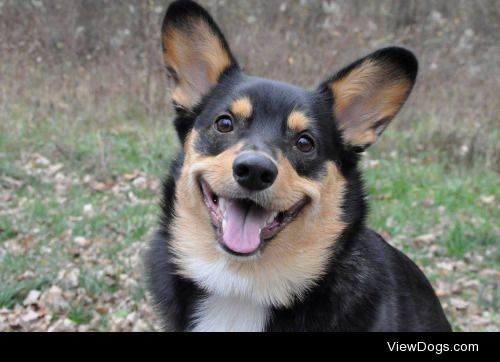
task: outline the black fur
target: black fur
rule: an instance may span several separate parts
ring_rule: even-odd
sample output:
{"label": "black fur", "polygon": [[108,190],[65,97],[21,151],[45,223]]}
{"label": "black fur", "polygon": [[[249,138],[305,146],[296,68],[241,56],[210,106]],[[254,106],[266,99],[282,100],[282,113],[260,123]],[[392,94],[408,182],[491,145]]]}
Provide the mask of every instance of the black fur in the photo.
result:
{"label": "black fur", "polygon": [[[286,84],[248,76],[242,73],[233,57],[233,66],[226,70],[217,84],[195,109],[188,111],[179,108],[175,126],[182,143],[193,126],[203,135],[195,145],[198,152],[211,156],[218,154],[241,139],[252,139],[251,145],[271,154],[280,148],[301,176],[322,180],[325,162],[332,161],[337,165],[347,182],[342,208],[344,221],[347,226],[339,240],[332,244],[335,249],[334,256],[327,267],[328,272],[304,298],[288,308],[273,308],[267,331],[450,331],[450,327],[432,287],[418,267],[407,257],[384,241],[381,236],[365,226],[367,208],[361,175],[357,165],[360,157],[358,150],[344,144],[332,111],[335,99],[327,84],[342,77],[362,61],[357,61],[320,85],[316,90],[308,91]],[[146,259],[149,287],[156,308],[165,324],[166,329],[189,330],[195,303],[207,293],[192,281],[180,277],[176,272],[169,247],[170,229],[174,212],[176,184],[184,158],[182,151],[171,167],[170,173],[163,186],[162,217],[159,229],[151,243]],[[248,127],[239,126],[230,137],[221,137],[213,130],[213,119],[235,99],[243,95],[250,98],[255,107]],[[288,135],[283,119],[293,109],[300,109],[316,121],[309,131],[317,142],[316,152],[310,155],[297,154],[291,146],[296,135]],[[369,56],[392,63],[413,82],[417,72],[417,61],[409,51],[399,48],[385,48]],[[190,1],[179,1],[172,4],[167,12],[163,28],[170,21],[181,22],[186,14],[200,16],[210,24],[230,54],[229,47],[212,19],[202,8]]]}

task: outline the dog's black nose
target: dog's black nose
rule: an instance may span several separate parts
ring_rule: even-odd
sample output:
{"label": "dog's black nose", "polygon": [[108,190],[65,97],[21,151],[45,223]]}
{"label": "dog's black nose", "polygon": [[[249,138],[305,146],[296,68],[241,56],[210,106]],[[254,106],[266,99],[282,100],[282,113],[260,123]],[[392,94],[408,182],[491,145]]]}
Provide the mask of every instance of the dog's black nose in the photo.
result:
{"label": "dog's black nose", "polygon": [[271,186],[277,177],[278,170],[275,164],[266,156],[255,153],[243,153],[234,160],[233,167],[233,175],[236,181],[243,187],[249,190],[256,191],[261,191]]}

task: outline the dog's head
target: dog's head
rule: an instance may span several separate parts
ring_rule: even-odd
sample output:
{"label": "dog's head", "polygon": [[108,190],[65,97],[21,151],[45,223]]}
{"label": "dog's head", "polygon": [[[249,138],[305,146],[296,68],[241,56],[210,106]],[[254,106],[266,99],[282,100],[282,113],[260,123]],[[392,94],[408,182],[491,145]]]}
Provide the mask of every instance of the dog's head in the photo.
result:
{"label": "dog's head", "polygon": [[183,166],[177,181],[172,249],[176,256],[180,273],[197,281],[204,287],[220,294],[251,297],[258,302],[285,305],[303,293],[324,271],[333,252],[336,241],[349,223],[345,205],[359,152],[374,143],[399,110],[411,91],[417,73],[417,63],[413,54],[403,48],[384,48],[360,59],[326,80],[313,90],[307,90],[284,83],[248,76],[241,70],[220,30],[207,12],[192,1],[178,1],[169,6],[162,28],[162,37],[165,63],[174,83],[172,97],[177,113],[175,125],[184,149]]}

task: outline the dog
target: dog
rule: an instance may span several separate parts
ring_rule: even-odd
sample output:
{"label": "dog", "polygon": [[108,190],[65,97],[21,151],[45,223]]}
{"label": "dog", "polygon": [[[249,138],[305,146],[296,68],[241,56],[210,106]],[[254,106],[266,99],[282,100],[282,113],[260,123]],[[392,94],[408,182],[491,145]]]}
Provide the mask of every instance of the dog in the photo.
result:
{"label": "dog", "polygon": [[162,41],[165,65],[172,80],[172,98],[176,113],[174,124],[182,149],[172,165],[164,183],[160,225],[150,243],[145,260],[150,295],[165,330],[182,331],[451,331],[450,326],[432,286],[417,266],[407,257],[366,226],[367,204],[359,167],[360,153],[376,141],[408,98],[416,79],[418,64],[414,54],[400,46],[380,49],[358,60],[326,79],[313,90],[306,90],[289,84],[247,75],[241,69],[221,31],[207,11],[193,1],[175,1],[168,7],[162,26]]}

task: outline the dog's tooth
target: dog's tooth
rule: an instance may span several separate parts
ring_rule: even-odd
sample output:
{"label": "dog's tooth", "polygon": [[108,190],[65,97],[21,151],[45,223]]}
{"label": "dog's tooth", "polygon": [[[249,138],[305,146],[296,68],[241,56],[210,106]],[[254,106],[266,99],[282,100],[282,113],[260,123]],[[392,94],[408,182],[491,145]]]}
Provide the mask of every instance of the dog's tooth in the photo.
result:
{"label": "dog's tooth", "polygon": [[275,219],[278,213],[277,212],[274,212],[270,213],[270,214],[266,222],[268,223],[266,224],[268,224],[272,223]]}
{"label": "dog's tooth", "polygon": [[222,221],[222,229],[224,230],[226,226],[227,222],[227,219],[224,217]]}
{"label": "dog's tooth", "polygon": [[220,197],[219,200],[219,206],[220,210],[224,213],[226,209],[226,202],[224,198]]}

